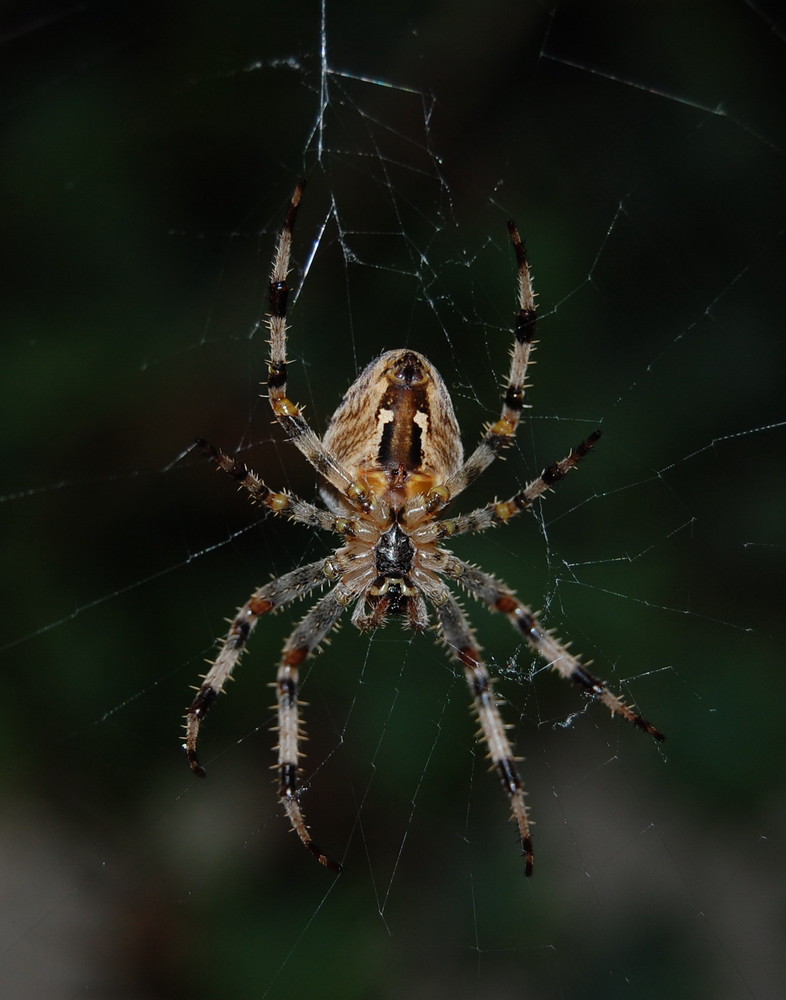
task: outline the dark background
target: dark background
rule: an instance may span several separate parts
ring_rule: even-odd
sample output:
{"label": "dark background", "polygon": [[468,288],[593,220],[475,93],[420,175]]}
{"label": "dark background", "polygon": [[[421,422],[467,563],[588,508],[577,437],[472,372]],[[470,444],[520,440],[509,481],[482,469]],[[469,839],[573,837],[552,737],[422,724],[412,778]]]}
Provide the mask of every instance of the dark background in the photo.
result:
{"label": "dark background", "polygon": [[[322,77],[317,4],[187,3],[18,4],[2,16],[2,300],[3,568],[0,867],[0,979],[9,998],[514,997],[777,997],[784,970],[782,675],[783,496],[784,28],[766,4],[630,2],[327,4],[328,75]],[[274,236],[297,175],[310,177],[293,253],[295,284],[326,222],[291,323],[291,391],[320,431],[356,372],[381,349],[408,345],[427,353],[452,387],[468,449],[494,414],[507,363],[515,272],[503,222],[514,214],[528,241],[539,295],[541,344],[520,445],[467,495],[461,509],[510,493],[599,424],[605,436],[595,455],[532,517],[454,546],[503,578],[669,736],[658,748],[536,665],[505,623],[469,608],[506,700],[536,823],[537,874],[525,883],[503,800],[474,740],[463,680],[438,646],[393,627],[369,639],[345,626],[314,664],[306,682],[310,790],[304,805],[317,837],[347,864],[339,881],[312,863],[279,814],[272,781],[271,689],[279,647],[302,608],[266,622],[202,736],[209,781],[193,782],[177,745],[182,713],[226,616],[269,576],[325,554],[329,540],[263,516],[189,449],[197,433],[240,453],[272,484],[314,496],[314,475],[273,426],[261,391],[266,335],[258,329]]]}

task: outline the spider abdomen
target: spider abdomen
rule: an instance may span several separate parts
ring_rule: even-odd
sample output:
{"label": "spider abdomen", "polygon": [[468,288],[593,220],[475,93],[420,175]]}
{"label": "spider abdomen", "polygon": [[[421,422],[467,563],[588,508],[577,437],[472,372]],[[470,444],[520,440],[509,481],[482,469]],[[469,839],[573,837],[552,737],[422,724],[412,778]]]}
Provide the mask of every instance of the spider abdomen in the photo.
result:
{"label": "spider abdomen", "polygon": [[[452,403],[441,375],[423,354],[407,349],[387,351],[366,367],[350,387],[330,422],[322,443],[349,473],[365,483],[374,495],[382,498],[392,508],[402,507],[412,496],[423,493],[446,480],[462,466],[463,456],[460,434]],[[333,488],[322,487],[323,498],[334,511],[342,510],[342,501]]]}

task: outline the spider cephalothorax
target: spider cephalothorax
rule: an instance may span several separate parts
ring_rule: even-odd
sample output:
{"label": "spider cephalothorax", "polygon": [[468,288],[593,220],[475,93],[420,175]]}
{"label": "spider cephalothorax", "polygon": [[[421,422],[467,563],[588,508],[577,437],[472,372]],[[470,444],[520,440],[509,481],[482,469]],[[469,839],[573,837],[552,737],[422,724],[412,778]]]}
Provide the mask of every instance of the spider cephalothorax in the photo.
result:
{"label": "spider cephalothorax", "polygon": [[524,639],[555,671],[659,741],[664,737],[584,666],[502,582],[460,559],[440,543],[453,536],[485,530],[529,508],[585,457],[601,435],[596,431],[514,496],[449,518],[445,509],[513,440],[524,404],[526,370],[534,344],[535,308],[529,264],[515,224],[507,223],[518,266],[519,307],[515,322],[510,372],[499,419],[487,427],[478,446],[465,461],[452,401],[440,374],[424,356],[410,349],[388,351],[369,364],[348,390],[321,440],[310,428],[297,406],[287,398],[286,319],[292,231],[305,182],[298,182],[276,248],[270,282],[268,391],[272,409],[280,425],[322,478],[325,509],[286,493],[272,491],[246,466],[200,439],[197,443],[211,460],[272,512],[340,536],[342,543],[329,558],[298,568],[263,586],[240,609],[187,714],[185,748],[194,773],[205,774],[196,753],[199,726],[233,671],[260,616],[280,608],[327,583],[331,586],[299,623],[286,642],[277,674],[279,796],[294,831],[323,865],[340,869],[312,840],[300,804],[301,727],[298,698],[300,664],[312,654],[350,606],[352,623],[361,630],[380,627],[391,617],[420,632],[432,621],[451,654],[462,664],[491,761],[508,798],[525,857],[525,874],[531,874],[533,861],[530,822],[516,762],[490,676],[465,613],[445,580],[451,581],[492,610],[505,614]]}

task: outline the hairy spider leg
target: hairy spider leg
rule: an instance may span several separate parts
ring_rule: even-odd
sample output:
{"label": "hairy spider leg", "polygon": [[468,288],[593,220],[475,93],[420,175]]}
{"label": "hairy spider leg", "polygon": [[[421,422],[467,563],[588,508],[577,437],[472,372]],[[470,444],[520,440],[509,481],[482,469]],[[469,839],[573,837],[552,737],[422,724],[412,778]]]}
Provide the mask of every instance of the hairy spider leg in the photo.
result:
{"label": "hairy spider leg", "polygon": [[619,715],[658,741],[666,739],[662,733],[607,688],[606,684],[593,675],[581,661],[541,625],[535,614],[517,598],[514,592],[490,574],[442,550],[444,559],[440,572],[453,579],[471,595],[490,609],[502,612],[533,649],[556,673],[580,687],[587,695],[605,705],[613,715]]}
{"label": "hairy spider leg", "polygon": [[467,513],[434,522],[430,537],[436,538],[454,537],[462,534],[483,531],[498,524],[505,523],[518,514],[531,508],[536,500],[551,490],[588,455],[601,436],[600,430],[596,430],[576,447],[564,458],[546,467],[538,477],[521,490],[505,501],[495,501]]}
{"label": "hairy spider leg", "polygon": [[301,728],[298,704],[299,678],[299,667],[306,658],[317,650],[319,644],[333,628],[353,596],[352,591],[343,584],[339,584],[315,604],[303,618],[285,644],[275,686],[277,694],[279,742],[278,746],[279,798],[294,830],[304,845],[321,864],[334,871],[340,872],[343,866],[326,855],[310,836],[299,800],[300,782],[300,742],[305,738]]}
{"label": "hairy spider leg", "polygon": [[494,460],[502,450],[513,442],[525,404],[526,376],[532,353],[535,347],[536,307],[531,272],[525,249],[515,223],[510,220],[507,225],[517,262],[518,300],[519,307],[514,325],[514,340],[511,352],[511,363],[499,419],[487,426],[479,444],[460,468],[444,484],[447,496],[446,503],[464,491]]}
{"label": "hairy spider leg", "polygon": [[467,683],[473,698],[473,703],[480,725],[480,732],[487,748],[492,769],[496,770],[510,805],[511,817],[516,824],[525,862],[525,876],[531,876],[533,869],[533,850],[529,819],[522,782],[517,767],[518,758],[514,755],[500,711],[501,700],[494,694],[493,683],[474,637],[474,632],[458,602],[444,583],[439,582],[429,588],[427,592],[447,647],[453,656],[462,663]]}
{"label": "hairy spider leg", "polygon": [[206,772],[198,758],[197,747],[200,726],[231,676],[246,647],[248,640],[260,617],[303,597],[315,588],[325,583],[330,569],[325,560],[321,560],[292,571],[256,590],[245,604],[240,608],[231,622],[229,630],[216,659],[212,663],[187,712],[186,719],[186,740],[184,746],[192,771],[199,776],[204,776]]}
{"label": "hairy spider leg", "polygon": [[365,486],[352,477],[330,452],[302,415],[301,408],[287,397],[287,315],[290,290],[287,279],[289,274],[293,231],[306,180],[301,178],[296,185],[277,244],[269,284],[269,311],[267,323],[270,334],[270,348],[267,385],[269,398],[274,415],[290,441],[297,447],[320,476],[341,493],[356,510],[368,510],[374,501]]}

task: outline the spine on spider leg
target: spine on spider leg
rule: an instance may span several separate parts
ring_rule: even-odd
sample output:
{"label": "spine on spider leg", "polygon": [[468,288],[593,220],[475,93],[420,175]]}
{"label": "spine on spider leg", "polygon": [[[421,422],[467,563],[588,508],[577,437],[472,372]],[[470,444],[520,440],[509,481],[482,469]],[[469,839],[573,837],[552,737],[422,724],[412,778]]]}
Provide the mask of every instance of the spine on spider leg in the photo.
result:
{"label": "spine on spider leg", "polygon": [[296,185],[284,223],[278,238],[269,285],[269,311],[268,326],[270,333],[270,356],[267,382],[271,400],[282,399],[286,395],[287,373],[286,350],[286,320],[290,288],[287,281],[291,254],[292,236],[300,202],[305,186],[305,179],[301,178]]}
{"label": "spine on spider leg", "polygon": [[549,631],[544,628],[535,614],[520,601],[512,591],[491,575],[453,555],[441,561],[440,571],[454,579],[475,598],[505,615],[513,626],[553,671],[582,688],[587,695],[603,703],[613,715],[619,715],[660,742],[666,738],[655,727],[609,690],[604,682],[593,676],[577,657]]}
{"label": "spine on spider leg", "polygon": [[661,742],[665,740],[665,735],[622,700],[611,692],[603,681],[595,677],[567,647],[556,639],[551,632],[544,629],[536,617],[510,592],[500,588],[497,595],[489,603],[508,617],[511,622],[541,657],[561,676],[577,685],[589,696],[603,703],[613,715],[620,715],[635,726]]}
{"label": "spine on spider leg", "polygon": [[299,709],[299,668],[306,658],[315,652],[321,643],[335,626],[354,593],[340,583],[316,603],[299,623],[285,644],[276,682],[278,722],[277,764],[279,777],[279,799],[294,831],[307,849],[322,865],[335,871],[341,871],[341,866],[324,853],[311,837],[299,802],[300,784],[299,772],[300,744],[302,737]]}
{"label": "spine on spider leg", "polygon": [[419,530],[419,536],[424,542],[474,532],[480,532],[497,525],[505,523],[522,512],[530,509],[539,498],[558,483],[588,455],[602,434],[598,429],[573,449],[567,457],[546,467],[538,478],[507,500],[496,501],[468,513],[437,521],[433,521]]}
{"label": "spine on spider leg", "polygon": [[199,777],[205,777],[206,770],[199,760],[197,749],[200,727],[218,697],[245,649],[250,635],[259,616],[274,609],[275,601],[266,597],[263,592],[257,592],[238,612],[233,621],[216,660],[212,664],[186,713],[186,738],[184,746],[191,771]]}
{"label": "spine on spider leg", "polygon": [[495,503],[489,509],[491,520],[495,523],[502,523],[519,513],[532,507],[534,502],[561,482],[592,450],[601,437],[599,428],[587,437],[564,458],[551,464],[544,469],[539,477],[507,501]]}
{"label": "spine on spider leg", "polygon": [[572,449],[567,457],[548,466],[542,471],[541,478],[546,488],[551,488],[559,482],[589,454],[602,436],[600,429],[596,429],[576,447]]}
{"label": "spine on spider leg", "polygon": [[509,740],[491,678],[473,637],[473,632],[460,606],[446,586],[431,588],[430,598],[438,620],[440,633],[454,657],[462,663],[489,758],[500,779],[511,809],[511,815],[517,826],[525,862],[525,876],[531,876],[533,869],[533,849],[528,812],[523,788],[512,747]]}
{"label": "spine on spider leg", "polygon": [[309,645],[293,645],[287,644],[276,682],[279,742],[277,747],[278,753],[279,799],[294,831],[304,845],[320,864],[336,873],[344,870],[341,864],[331,859],[311,837],[298,799],[300,788],[300,770],[297,759],[301,756],[299,745],[305,737],[301,725],[298,708],[299,667],[310,652]]}
{"label": "spine on spider leg", "polygon": [[195,443],[215,466],[227,475],[241,487],[247,490],[253,502],[264,504],[275,513],[282,513],[290,506],[291,500],[287,494],[274,492],[254,473],[242,462],[229,456],[202,438],[197,438]]}
{"label": "spine on spider leg", "polygon": [[519,308],[514,322],[514,342],[511,354],[511,366],[500,419],[489,427],[489,445],[496,451],[510,443],[515,434],[524,405],[527,370],[535,344],[535,335],[537,314],[531,273],[526,252],[517,228],[513,220],[508,220],[507,226],[517,263]]}
{"label": "spine on spider leg", "polygon": [[288,282],[293,231],[305,183],[301,178],[296,187],[276,246],[269,283],[269,310],[267,324],[270,335],[267,385],[269,402],[276,419],[288,437],[308,460],[320,476],[324,477],[334,489],[344,493],[353,486],[354,480],[326,450],[321,440],[309,426],[297,404],[287,397],[287,313],[290,288]]}
{"label": "spine on spider leg", "polygon": [[198,438],[195,443],[219,470],[225,473],[241,488],[246,490],[252,502],[267,507],[269,511],[277,515],[284,515],[292,520],[320,529],[334,531],[338,534],[345,535],[352,529],[348,522],[336,518],[320,508],[290,493],[273,491],[259,476],[238,460],[225,454],[202,438]]}
{"label": "spine on spider leg", "polygon": [[236,614],[216,658],[205,675],[186,716],[186,740],[184,745],[190,766],[196,775],[204,776],[205,770],[197,758],[197,742],[200,726],[212,706],[230,678],[246,647],[250,636],[260,617],[303,597],[314,589],[323,585],[326,579],[334,579],[338,571],[333,559],[321,560],[302,566],[270,582],[255,592]]}
{"label": "spine on spider leg", "polygon": [[525,876],[532,876],[534,858],[529,816],[526,806],[523,787],[511,746],[506,734],[506,728],[500,713],[499,702],[494,693],[491,679],[477,649],[471,645],[455,651],[458,658],[463,664],[467,681],[472,693],[474,705],[489,753],[493,768],[497,773],[510,804],[512,818],[517,826],[525,860]]}
{"label": "spine on spider leg", "polygon": [[273,492],[243,463],[227,455],[201,437],[196,439],[195,444],[215,466],[248,491],[256,501],[266,503]]}
{"label": "spine on spider leg", "polygon": [[605,682],[592,675],[581,662],[574,658],[573,669],[567,678],[582,688],[587,695],[602,702],[610,711],[612,715],[619,714],[636,727],[650,735],[659,742],[665,742],[665,736],[658,729],[636,712],[624,701],[609,690]]}
{"label": "spine on spider leg", "polygon": [[496,421],[487,425],[484,433],[478,445],[460,469],[452,474],[445,485],[447,489],[447,499],[443,501],[437,497],[435,507],[442,506],[465,489],[487,468],[504,449],[513,443],[525,404],[526,380],[527,370],[535,343],[534,339],[536,318],[535,295],[528,261],[519,233],[514,223],[510,220],[507,224],[518,267],[518,309],[514,324],[514,334],[509,373],[500,416]]}
{"label": "spine on spider leg", "polygon": [[199,760],[197,752],[197,744],[200,725],[218,696],[218,691],[210,687],[202,687],[198,692],[187,712],[186,719],[186,741],[184,745],[189,765],[193,773],[199,777],[206,777],[206,770]]}

